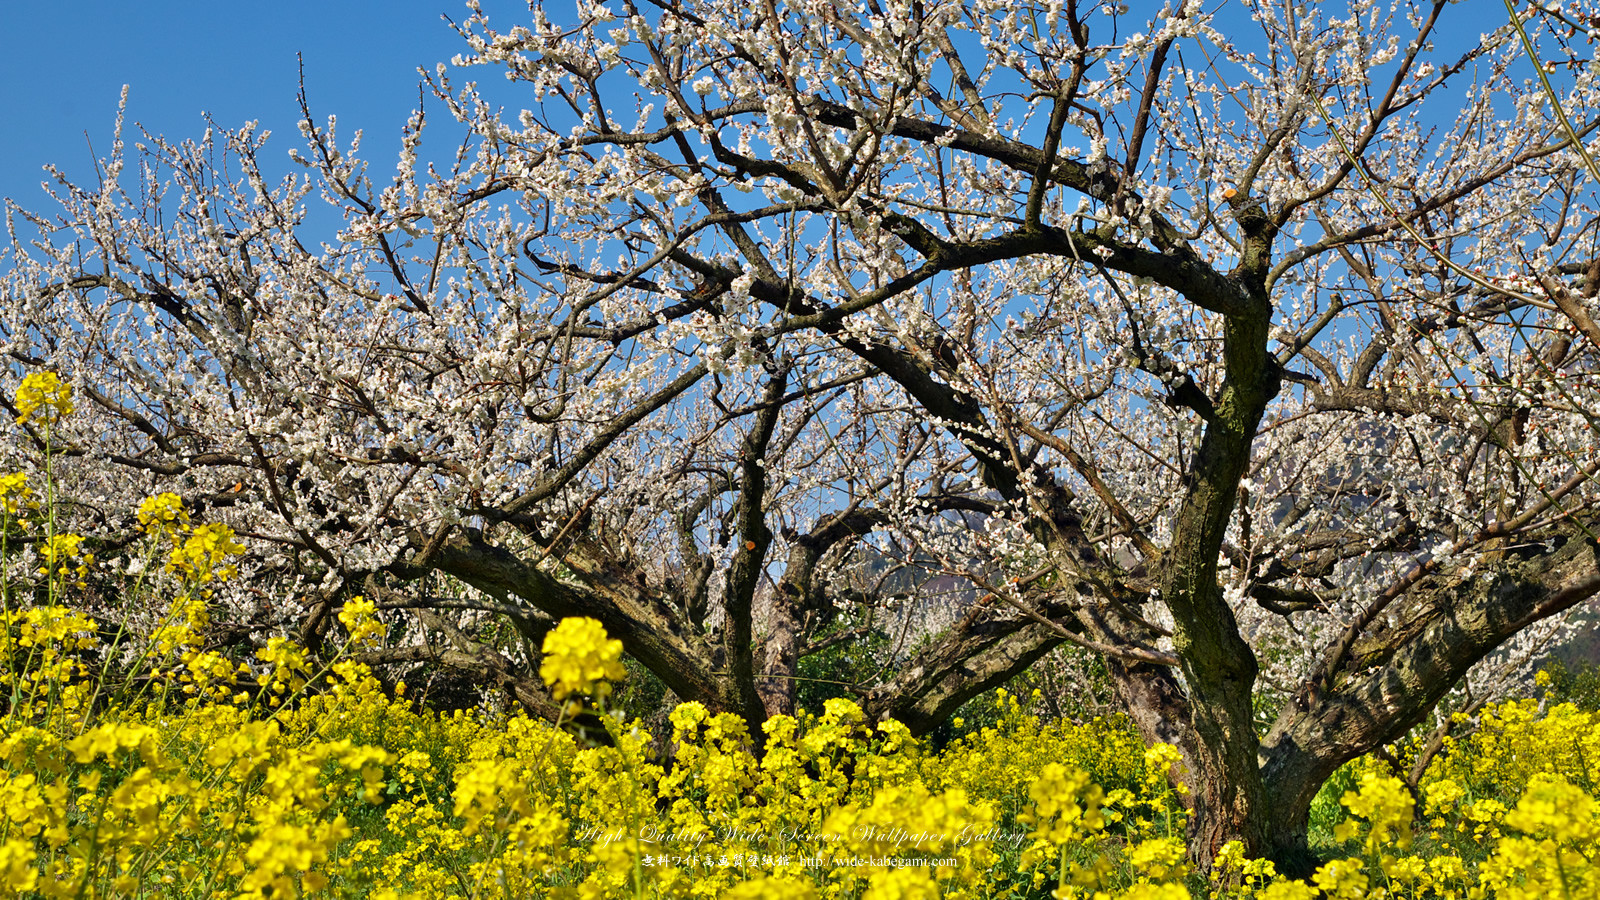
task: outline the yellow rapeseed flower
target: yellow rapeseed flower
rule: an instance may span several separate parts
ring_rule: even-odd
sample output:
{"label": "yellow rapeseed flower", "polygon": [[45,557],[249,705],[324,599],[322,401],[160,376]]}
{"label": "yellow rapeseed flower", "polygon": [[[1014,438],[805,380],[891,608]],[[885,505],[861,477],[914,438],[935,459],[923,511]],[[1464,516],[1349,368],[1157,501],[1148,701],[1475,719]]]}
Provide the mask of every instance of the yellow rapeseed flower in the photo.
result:
{"label": "yellow rapeseed flower", "polygon": [[94,555],[81,549],[85,538],[75,534],[66,533],[53,535],[40,547],[40,555],[42,564],[37,573],[53,577],[65,577],[71,575],[79,579],[79,585],[83,586],[81,580],[87,573],[89,568],[94,562]]}
{"label": "yellow rapeseed flower", "polygon": [[34,865],[37,854],[31,841],[18,839],[11,839],[0,845],[0,883],[7,894],[14,891],[19,893],[33,890],[37,886],[38,872]]}
{"label": "yellow rapeseed flower", "polygon": [[564,618],[546,637],[543,644],[544,659],[539,672],[557,699],[564,699],[572,694],[587,693],[602,697],[610,693],[610,681],[624,678],[626,673],[620,661],[622,646],[621,641],[609,639],[601,623],[593,618]]}
{"label": "yellow rapeseed flower", "polygon": [[34,419],[37,413],[47,424],[71,413],[74,409],[71,385],[61,381],[55,372],[36,372],[25,377],[17,391],[15,399],[19,423],[25,423]]}
{"label": "yellow rapeseed flower", "polygon": [[189,517],[181,499],[176,493],[167,492],[145,498],[141,503],[137,515],[140,524],[150,535],[164,534],[175,544],[179,543],[181,533],[187,530],[189,523]]}
{"label": "yellow rapeseed flower", "polygon": [[0,510],[7,515],[15,516],[37,506],[37,502],[32,499],[32,492],[27,483],[27,474],[23,472],[0,475]]}
{"label": "yellow rapeseed flower", "polygon": [[213,579],[226,580],[238,573],[236,567],[226,563],[227,557],[244,553],[246,548],[236,540],[233,530],[227,525],[213,523],[196,527],[182,545],[175,547],[169,560],[168,569],[193,582],[207,582]]}
{"label": "yellow rapeseed flower", "polygon": [[376,643],[388,629],[376,617],[377,610],[374,602],[362,596],[358,596],[353,598],[343,606],[338,614],[338,619],[346,628],[350,635],[352,645],[359,647]]}

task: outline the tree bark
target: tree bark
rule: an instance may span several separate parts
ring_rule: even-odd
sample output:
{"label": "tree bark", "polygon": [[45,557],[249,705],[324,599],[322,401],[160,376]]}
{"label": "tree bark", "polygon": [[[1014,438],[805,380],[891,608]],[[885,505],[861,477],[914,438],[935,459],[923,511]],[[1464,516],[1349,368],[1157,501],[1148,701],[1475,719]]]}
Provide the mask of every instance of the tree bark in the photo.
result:
{"label": "tree bark", "polygon": [[1600,547],[1579,523],[1568,523],[1561,533],[1527,545],[1541,548],[1533,558],[1507,558],[1488,571],[1445,571],[1416,587],[1390,616],[1372,626],[1369,640],[1356,643],[1348,654],[1335,651],[1289,702],[1261,744],[1261,774],[1272,803],[1265,820],[1272,839],[1266,850],[1282,864],[1304,871],[1309,856],[1306,845],[1309,807],[1321,785],[1344,763],[1405,736],[1479,660],[1531,623],[1563,611],[1600,593]]}

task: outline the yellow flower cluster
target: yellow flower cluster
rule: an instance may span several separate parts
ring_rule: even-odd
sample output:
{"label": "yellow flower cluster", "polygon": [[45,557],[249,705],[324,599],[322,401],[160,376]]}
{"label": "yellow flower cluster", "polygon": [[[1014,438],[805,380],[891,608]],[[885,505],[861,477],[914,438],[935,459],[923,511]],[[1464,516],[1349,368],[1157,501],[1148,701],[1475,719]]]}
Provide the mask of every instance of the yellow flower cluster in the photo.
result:
{"label": "yellow flower cluster", "polygon": [[28,477],[24,471],[0,475],[0,512],[10,518],[24,515],[29,511],[38,507],[27,481]]}
{"label": "yellow flower cluster", "polygon": [[566,699],[569,695],[589,693],[602,698],[610,693],[610,681],[624,678],[626,673],[621,663],[622,645],[620,641],[609,639],[601,623],[591,618],[565,618],[545,637],[542,648],[545,655],[540,667],[540,673],[557,699]]}
{"label": "yellow flower cluster", "polygon": [[[1034,797],[1027,814],[1054,823],[1068,806],[1102,793],[1080,769],[1051,770],[1043,781],[1016,770],[996,789],[951,786],[952,760],[972,758],[973,744],[960,742],[942,759],[893,721],[872,726],[850,701],[830,700],[820,716],[778,717],[765,724],[765,751],[757,752],[742,719],[686,703],[672,715],[674,760],[657,758],[654,739],[638,725],[612,727],[609,746],[586,746],[568,733],[522,717],[426,713],[385,694],[366,668],[348,660],[318,671],[302,648],[277,638],[259,653],[253,690],[213,691],[207,684],[240,684],[236,667],[176,644],[179,663],[152,672],[156,691],[135,704],[111,704],[88,719],[5,718],[0,748],[0,896],[464,897],[982,897],[1033,884],[1035,867],[1014,865],[1038,835],[1019,822],[1013,789]],[[1181,845],[1146,838],[1120,857],[1110,841],[1094,883],[1107,896],[1144,896],[1182,876]],[[57,656],[98,647],[91,624],[61,611],[34,616],[10,632],[14,653],[48,644]],[[1043,729],[1014,710],[978,740],[990,748],[1035,752],[1048,741],[1091,742],[1068,725]],[[607,658],[604,630],[569,624],[561,633]],[[1102,815],[1078,820],[1081,834],[1138,836]],[[360,633],[369,604],[352,602],[351,633]],[[1123,782],[1147,782],[1141,752]],[[1055,793],[1065,782],[1079,786],[1072,799]]]}
{"label": "yellow flower cluster", "polygon": [[233,530],[225,524],[211,523],[193,529],[181,546],[175,547],[169,559],[168,568],[192,583],[202,583],[214,580],[227,580],[237,574],[237,568],[226,560],[230,557],[244,553],[246,548],[236,540]]}
{"label": "yellow flower cluster", "polygon": [[[1414,801],[1401,782],[1392,777],[1385,777],[1370,771],[1362,774],[1360,791],[1345,792],[1340,802],[1354,815],[1367,821],[1366,850],[1368,854],[1379,854],[1387,847],[1409,848],[1412,841],[1412,824]],[[1344,841],[1354,837],[1362,830],[1354,819],[1339,824],[1334,831],[1335,838]]]}
{"label": "yellow flower cluster", "polygon": [[48,424],[71,413],[74,409],[71,385],[64,382],[53,372],[39,372],[25,376],[16,393],[15,401],[18,422],[25,423],[41,419]]}
{"label": "yellow flower cluster", "polygon": [[[607,745],[590,745],[564,730],[517,715],[425,712],[385,692],[367,668],[347,659],[319,668],[303,648],[278,638],[258,653],[251,687],[235,663],[178,647],[180,664],[158,669],[144,698],[51,717],[17,704],[0,721],[0,897],[115,897],[645,898],[798,897],[835,900],[986,897],[1179,900],[1197,886],[1184,851],[1182,798],[1170,780],[1174,749],[1143,746],[1117,721],[1039,723],[1002,691],[997,722],[935,752],[895,722],[871,724],[850,700],[829,700],[821,713],[769,719],[759,752],[742,719],[687,702],[671,714],[670,758],[641,725],[609,723]],[[1374,764],[1362,763],[1338,835],[1352,851],[1296,882],[1229,846],[1218,859],[1207,893],[1218,900],[1600,896],[1600,807],[1586,769],[1531,771],[1489,818],[1497,832],[1475,858],[1451,852],[1413,853],[1413,795]],[[1420,790],[1429,828],[1446,832],[1491,798],[1477,748],[1560,757],[1600,735],[1600,722],[1559,706],[1546,717],[1512,704],[1489,712],[1490,726],[1450,750]],[[46,677],[11,682],[13,690],[45,698],[85,676],[84,655],[100,650],[93,622],[71,611],[41,608],[10,615],[4,638],[8,659],[30,654]],[[582,623],[561,628],[556,652],[608,656],[604,630]],[[351,600],[346,626],[354,637],[370,626],[371,604]],[[1545,749],[1525,744],[1547,727],[1569,730]],[[585,663],[585,691],[610,673]]]}
{"label": "yellow flower cluster", "polygon": [[377,609],[374,602],[361,596],[357,596],[348,601],[340,610],[338,618],[349,634],[352,647],[366,647],[377,643],[387,631],[386,627],[377,618]]}
{"label": "yellow flower cluster", "polygon": [[190,517],[182,499],[174,493],[166,492],[145,498],[141,503],[136,515],[140,525],[149,535],[163,537],[171,547],[165,568],[192,585],[228,580],[237,574],[237,569],[228,559],[244,553],[246,548],[238,541],[231,527],[218,523],[210,523],[191,528]]}
{"label": "yellow flower cluster", "polygon": [[60,607],[48,606],[0,611],[0,687],[12,700],[11,717],[19,721],[52,717],[77,720],[88,703],[87,678],[93,673],[86,660],[99,646],[96,623],[81,613]]}
{"label": "yellow flower cluster", "polygon": [[163,535],[176,546],[181,544],[183,534],[189,529],[189,516],[181,498],[175,493],[165,492],[160,494],[148,497],[141,503],[137,513],[137,518],[141,526],[152,535]]}
{"label": "yellow flower cluster", "polygon": [[84,579],[94,562],[94,555],[82,549],[85,538],[77,534],[63,533],[50,535],[40,547],[40,566],[36,573],[55,579],[75,578],[78,587],[84,587]]}

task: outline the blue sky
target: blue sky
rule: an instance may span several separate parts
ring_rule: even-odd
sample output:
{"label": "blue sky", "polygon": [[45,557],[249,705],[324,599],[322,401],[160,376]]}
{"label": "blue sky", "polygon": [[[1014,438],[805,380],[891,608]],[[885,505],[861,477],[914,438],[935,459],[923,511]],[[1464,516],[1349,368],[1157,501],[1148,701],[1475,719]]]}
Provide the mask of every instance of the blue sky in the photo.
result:
{"label": "blue sky", "polygon": [[[56,162],[77,180],[92,178],[92,158],[85,135],[94,143],[94,157],[108,154],[120,90],[130,85],[129,120],[172,138],[198,137],[206,127],[201,114],[208,111],[220,125],[233,128],[253,118],[274,133],[268,157],[297,145],[296,52],[304,54],[308,93],[317,119],[338,114],[341,142],[364,127],[366,155],[387,168],[397,149],[399,130],[418,100],[416,68],[446,61],[466,46],[441,18],[442,13],[459,22],[467,13],[463,0],[275,0],[271,2],[152,0],[137,3],[108,0],[58,0],[52,3],[5,0],[0,5],[0,196],[18,200],[25,208],[47,209],[50,201],[39,190],[44,163]],[[523,4],[485,3],[505,26],[525,20]]]}

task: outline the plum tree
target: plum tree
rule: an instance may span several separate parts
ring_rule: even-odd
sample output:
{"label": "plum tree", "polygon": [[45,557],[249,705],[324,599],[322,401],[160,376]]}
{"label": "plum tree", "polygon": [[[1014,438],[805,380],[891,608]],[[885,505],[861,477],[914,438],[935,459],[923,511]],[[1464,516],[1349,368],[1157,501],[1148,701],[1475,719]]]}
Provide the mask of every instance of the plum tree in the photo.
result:
{"label": "plum tree", "polygon": [[[88,187],[59,181],[59,213],[28,216],[13,206],[1,328],[13,368],[63,371],[89,401],[57,438],[78,464],[74,514],[116,534],[139,495],[175,489],[250,540],[255,577],[305,598],[266,615],[249,579],[216,602],[317,639],[344,596],[361,591],[417,616],[411,639],[372,657],[464,668],[540,707],[535,640],[561,615],[593,615],[677,695],[759,720],[792,709],[801,658],[870,631],[889,638],[880,673],[853,686],[868,710],[923,731],[1064,643],[1102,654],[1121,701],[1147,738],[1176,744],[1192,800],[1190,850],[1204,863],[1230,838],[1291,863],[1304,851],[1309,801],[1339,764],[1406,734],[1483,658],[1600,592],[1596,502],[1600,263],[1591,140],[1597,125],[1592,16],[1575,6],[1518,8],[1488,24],[1444,0],[1338,4],[1274,0],[1215,15],[1191,0],[1138,16],[1116,2],[982,0],[582,1],[501,31],[475,3],[459,28],[469,51],[424,77],[429,110],[462,140],[428,164],[424,109],[405,127],[398,171],[382,178],[307,107],[296,176],[271,180],[255,127],[117,148]],[[504,623],[524,646],[487,641],[484,622]],[[479,67],[510,80],[491,88],[459,80]],[[318,201],[342,219],[315,241]],[[1278,697],[1276,719],[1256,721],[1262,695]]]}

